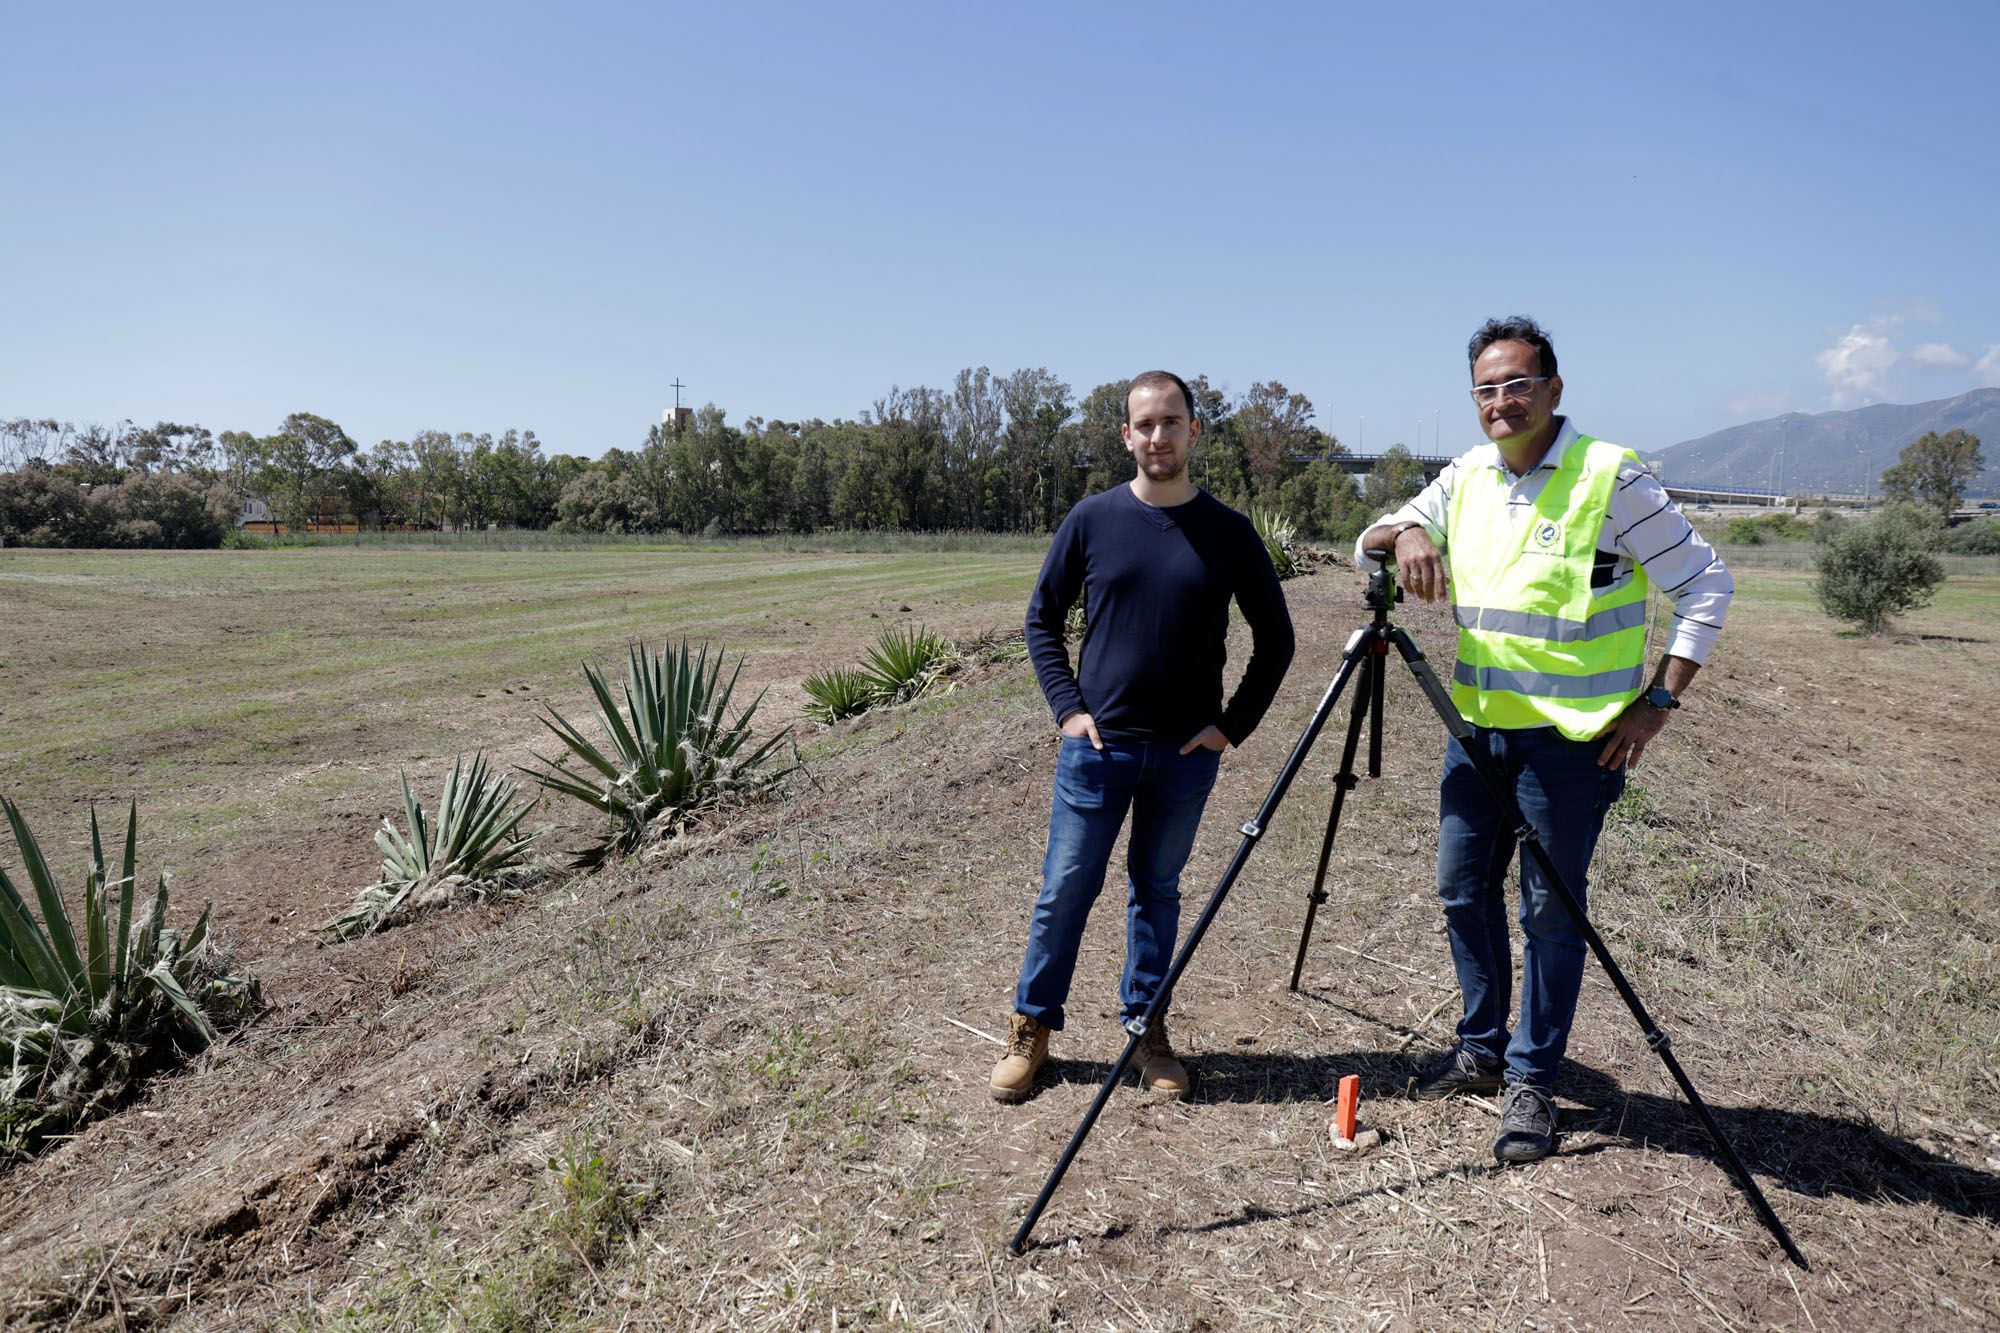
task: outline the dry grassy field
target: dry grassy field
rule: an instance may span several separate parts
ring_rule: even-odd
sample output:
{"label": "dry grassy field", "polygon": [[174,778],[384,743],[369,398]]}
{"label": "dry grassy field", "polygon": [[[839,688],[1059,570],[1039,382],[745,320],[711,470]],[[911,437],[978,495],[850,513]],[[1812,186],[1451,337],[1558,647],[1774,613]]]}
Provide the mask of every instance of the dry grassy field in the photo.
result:
{"label": "dry grassy field", "polygon": [[[603,872],[337,946],[316,930],[373,872],[372,828],[397,805],[397,768],[430,785],[458,752],[482,746],[512,763],[547,745],[537,708],[582,712],[580,660],[616,654],[630,637],[692,634],[741,652],[773,725],[797,720],[804,674],[854,659],[885,625],[917,621],[961,637],[1016,625],[1039,552],[852,554],[331,550],[197,554],[0,553],[0,791],[23,803],[73,881],[87,801],[141,800],[142,866],[169,860],[188,906],[206,899],[272,1002],[263,1018],[78,1135],[0,1173],[0,1316],[10,1327],[380,1329],[1967,1327],[2000,1323],[2000,624],[2000,577],[1960,577],[1886,639],[1843,636],[1812,607],[1803,570],[1747,568],[1724,645],[1612,816],[1591,885],[1594,919],[1813,1266],[1796,1271],[1765,1235],[1599,971],[1587,977],[1555,1158],[1498,1171],[1488,1103],[1411,1104],[1389,1094],[1449,1039],[1456,992],[1431,886],[1440,730],[1405,676],[1390,677],[1385,772],[1351,797],[1302,992],[1285,988],[1338,758],[1337,736],[1321,742],[1176,995],[1176,1039],[1198,1079],[1188,1104],[1117,1094],[1020,1260],[1003,1248],[1123,1041],[1112,1022],[1123,932],[1115,905],[1091,921],[1067,1029],[1035,1097],[1003,1108],[985,1094],[1040,864],[1054,733],[1024,662],[982,664],[935,697],[798,734],[807,768],[775,797],[707,821],[681,841]],[[1364,615],[1354,574],[1335,565],[1288,584],[1300,654],[1266,725],[1226,761],[1184,889],[1192,919]],[[1334,1081],[1355,1072],[1383,1146],[1356,1161],[1326,1143]],[[1397,617],[1446,668],[1452,645],[1443,613],[1410,604]]]}

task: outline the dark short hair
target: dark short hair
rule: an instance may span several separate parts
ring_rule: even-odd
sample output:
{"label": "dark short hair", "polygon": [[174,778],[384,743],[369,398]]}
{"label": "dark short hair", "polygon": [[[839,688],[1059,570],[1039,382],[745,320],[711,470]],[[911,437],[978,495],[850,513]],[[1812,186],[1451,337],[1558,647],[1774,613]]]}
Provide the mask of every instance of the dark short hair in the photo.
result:
{"label": "dark short hair", "polygon": [[1556,353],[1548,333],[1531,317],[1517,315],[1501,319],[1489,319],[1473,336],[1468,345],[1468,362],[1471,366],[1487,348],[1495,343],[1512,341],[1528,344],[1537,351],[1540,374],[1551,377],[1557,374]]}
{"label": "dark short hair", "polygon": [[1128,384],[1124,408],[1124,423],[1130,425],[1130,399],[1132,392],[1140,388],[1162,388],[1168,384],[1176,385],[1182,396],[1191,422],[1195,419],[1196,411],[1188,385],[1179,375],[1163,370],[1149,370],[1135,377]]}

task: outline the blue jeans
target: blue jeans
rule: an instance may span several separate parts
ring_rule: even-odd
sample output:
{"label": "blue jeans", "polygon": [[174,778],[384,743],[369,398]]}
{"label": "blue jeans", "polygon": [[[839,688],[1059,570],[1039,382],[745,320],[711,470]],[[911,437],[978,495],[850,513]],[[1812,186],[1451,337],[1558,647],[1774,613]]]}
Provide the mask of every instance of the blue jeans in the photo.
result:
{"label": "blue jeans", "polygon": [[1015,1010],[1057,1030],[1064,1026],[1064,1009],[1087,916],[1103,885],[1110,854],[1129,807],[1133,817],[1127,858],[1129,880],[1126,963],[1120,988],[1121,1020],[1142,1015],[1163,982],[1177,938],[1180,874],[1189,856],[1206,799],[1217,775],[1220,753],[1205,748],[1180,756],[1178,742],[1106,740],[1100,752],[1085,739],[1063,737],[1059,754],[1041,891],[1033,910],[1025,958],[1014,998]]}
{"label": "blue jeans", "polygon": [[[1520,1019],[1510,1038],[1511,970],[1504,884],[1518,841],[1508,820],[1496,806],[1458,738],[1448,742],[1442,782],[1438,885],[1465,1012],[1457,1030],[1460,1044],[1488,1061],[1505,1060],[1507,1083],[1524,1083],[1553,1095],[1576,1007],[1586,956],[1585,940],[1534,858],[1522,857],[1520,918],[1524,939]],[[1625,772],[1597,766],[1600,743],[1571,741],[1552,728],[1513,730],[1476,728],[1468,741],[1493,762],[1564,881],[1587,909],[1586,873],[1607,812],[1624,788]]]}

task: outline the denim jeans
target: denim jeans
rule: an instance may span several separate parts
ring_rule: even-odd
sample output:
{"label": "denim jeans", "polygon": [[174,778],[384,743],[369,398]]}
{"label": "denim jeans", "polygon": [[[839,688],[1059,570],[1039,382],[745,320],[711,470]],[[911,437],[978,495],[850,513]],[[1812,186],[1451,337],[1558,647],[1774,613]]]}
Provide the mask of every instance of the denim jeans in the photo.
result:
{"label": "denim jeans", "polygon": [[[1577,1003],[1586,956],[1584,938],[1534,858],[1522,857],[1520,919],[1524,938],[1520,1019],[1510,1038],[1511,970],[1504,884],[1517,844],[1512,826],[1493,801],[1459,739],[1448,742],[1442,783],[1438,885],[1465,1009],[1457,1031],[1461,1045],[1487,1060],[1505,1060],[1507,1083],[1525,1083],[1553,1095]],[[1552,728],[1513,730],[1476,728],[1468,741],[1492,761],[1565,882],[1587,908],[1586,873],[1607,812],[1624,788],[1625,772],[1597,766],[1600,743],[1571,741]]]}
{"label": "denim jeans", "polygon": [[1015,994],[1014,1009],[1055,1029],[1064,1027],[1064,1009],[1088,912],[1100,893],[1113,846],[1129,807],[1133,818],[1127,853],[1128,889],[1126,962],[1120,989],[1121,1021],[1142,1014],[1164,980],[1176,941],[1179,915],[1179,876],[1190,854],[1202,811],[1218,770],[1220,753],[1205,748],[1180,756],[1177,744],[1160,741],[1105,741],[1101,752],[1084,739],[1064,737],[1059,752],[1041,891],[1032,913],[1026,955]]}

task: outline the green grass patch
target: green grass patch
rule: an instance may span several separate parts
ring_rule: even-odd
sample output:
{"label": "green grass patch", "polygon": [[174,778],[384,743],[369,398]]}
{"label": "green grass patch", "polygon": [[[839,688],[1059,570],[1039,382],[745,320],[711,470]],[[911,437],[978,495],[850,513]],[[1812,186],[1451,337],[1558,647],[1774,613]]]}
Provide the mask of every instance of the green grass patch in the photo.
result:
{"label": "green grass patch", "polygon": [[[61,810],[78,795],[145,802],[162,851],[179,865],[197,844],[204,856],[314,824],[316,806],[330,795],[392,781],[397,767],[486,745],[535,742],[539,704],[584,707],[580,662],[609,660],[631,642],[672,633],[726,647],[763,681],[796,680],[810,664],[785,659],[831,642],[852,653],[889,623],[914,614],[957,634],[1017,623],[1046,542],[1039,538],[874,542],[878,550],[786,550],[778,539],[665,547],[627,543],[514,549],[467,541],[418,546],[346,539],[268,550],[192,552],[0,551],[0,591],[10,628],[0,659],[0,765],[30,816]],[[198,838],[184,830],[198,815],[206,827]]]}

